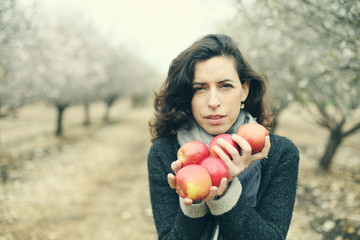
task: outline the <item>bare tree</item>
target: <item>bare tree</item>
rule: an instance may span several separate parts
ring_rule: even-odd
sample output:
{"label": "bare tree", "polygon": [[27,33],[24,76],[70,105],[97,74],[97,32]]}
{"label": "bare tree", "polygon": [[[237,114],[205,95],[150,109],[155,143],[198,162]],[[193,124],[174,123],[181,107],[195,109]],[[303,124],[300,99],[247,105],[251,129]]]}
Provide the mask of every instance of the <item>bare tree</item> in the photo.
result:
{"label": "bare tree", "polygon": [[298,79],[296,75],[292,74],[294,70],[294,59],[298,56],[300,49],[294,48],[293,39],[280,34],[273,16],[269,9],[263,6],[248,4],[239,1],[237,9],[238,11],[236,17],[225,24],[222,30],[232,35],[238,42],[243,53],[246,57],[256,69],[266,75],[268,80],[268,91],[266,96],[273,118],[272,131],[276,132],[277,120],[280,115],[295,99]]}
{"label": "bare tree", "polygon": [[[305,106],[308,111],[312,111],[317,124],[327,129],[329,133],[328,143],[320,160],[319,167],[324,170],[328,170],[335,154],[345,137],[355,133],[360,129],[359,113],[360,105],[360,54],[359,50],[360,38],[360,2],[355,0],[327,0],[323,1],[317,0],[304,0],[300,1],[292,0],[287,1],[273,0],[257,0],[256,8],[266,9],[265,20],[270,21],[272,30],[277,30],[279,45],[289,39],[290,46],[286,50],[295,52],[292,61],[286,60],[282,64],[288,67],[290,76],[297,81],[297,88],[294,97]],[[252,18],[261,18],[257,15]]]}
{"label": "bare tree", "polygon": [[315,63],[306,64],[306,68],[311,70],[306,73],[306,69],[303,69],[301,74],[308,82],[308,86],[302,96],[304,100],[310,100],[315,106],[315,108],[307,108],[316,110],[317,123],[328,130],[329,136],[325,150],[319,164],[320,168],[327,171],[337,150],[344,138],[356,132],[360,129],[360,119],[358,114],[360,109],[360,54],[359,50],[360,40],[360,2],[352,0],[344,1],[337,0],[317,1],[313,1],[303,0],[301,5],[285,5],[279,1],[278,6],[284,6],[290,18],[299,17],[300,20],[314,37],[310,39],[306,36],[302,36],[297,35],[296,38],[311,46],[313,54],[318,56]]}

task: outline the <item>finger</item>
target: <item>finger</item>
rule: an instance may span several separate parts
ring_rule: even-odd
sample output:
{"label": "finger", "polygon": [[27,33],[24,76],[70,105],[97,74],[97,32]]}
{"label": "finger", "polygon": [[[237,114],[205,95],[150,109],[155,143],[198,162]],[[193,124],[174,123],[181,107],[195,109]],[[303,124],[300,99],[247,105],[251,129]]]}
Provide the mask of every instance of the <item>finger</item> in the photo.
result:
{"label": "finger", "polygon": [[204,199],[205,202],[208,202],[212,200],[217,194],[217,192],[218,188],[216,186],[212,186],[210,189],[209,193]]}
{"label": "finger", "polygon": [[265,158],[268,156],[271,145],[270,141],[270,137],[268,136],[266,136],[265,139],[265,143],[264,147],[261,152],[254,154],[253,155],[251,161],[252,162]]}
{"label": "finger", "polygon": [[270,137],[268,136],[266,136],[265,139],[265,143],[263,148],[261,152],[260,152],[265,158],[268,154],[271,146],[270,140]]}
{"label": "finger", "polygon": [[265,143],[264,148],[268,153],[271,147],[271,145],[270,136],[266,136],[265,139]]}
{"label": "finger", "polygon": [[229,165],[233,164],[230,158],[229,157],[219,146],[215,145],[213,148],[216,153],[218,154],[219,158],[221,158],[225,163],[228,167],[229,169]]}
{"label": "finger", "polygon": [[224,194],[227,189],[228,185],[228,179],[224,177],[224,179],[223,177],[220,183],[217,191],[217,195],[220,196]]}
{"label": "finger", "polygon": [[[242,157],[245,159],[249,159],[250,155],[251,157],[252,149],[249,143],[242,137],[236,134],[233,135],[233,140],[238,144],[241,149]],[[239,161],[239,159],[236,160]]]}
{"label": "finger", "polygon": [[222,178],[222,179],[218,187],[213,186],[213,187],[210,188],[210,191],[208,195],[204,200],[206,202],[207,202],[211,201],[214,197],[223,195],[225,191],[227,188],[227,182],[228,182],[227,178]]}
{"label": "finger", "polygon": [[171,168],[174,172],[175,174],[181,169],[182,165],[181,161],[179,160],[177,160],[171,163]]}
{"label": "finger", "polygon": [[221,138],[220,137],[217,141],[218,144],[229,153],[232,158],[233,159],[239,156],[240,154],[238,150],[232,145],[228,142]]}
{"label": "finger", "polygon": [[176,187],[175,176],[173,174],[169,173],[167,176],[168,183],[169,185],[172,189],[176,189]]}
{"label": "finger", "polygon": [[189,198],[185,198],[184,200],[184,204],[187,206],[189,206],[193,204],[193,200]]}

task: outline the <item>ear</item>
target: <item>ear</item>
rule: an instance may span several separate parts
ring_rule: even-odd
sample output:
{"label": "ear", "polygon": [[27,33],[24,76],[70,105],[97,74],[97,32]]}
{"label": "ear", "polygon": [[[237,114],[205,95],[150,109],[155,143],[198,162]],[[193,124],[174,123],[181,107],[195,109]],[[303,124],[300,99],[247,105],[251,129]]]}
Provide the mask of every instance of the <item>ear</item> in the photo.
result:
{"label": "ear", "polygon": [[243,103],[246,99],[249,93],[250,85],[250,81],[245,81],[242,85],[243,90],[241,98],[241,100]]}

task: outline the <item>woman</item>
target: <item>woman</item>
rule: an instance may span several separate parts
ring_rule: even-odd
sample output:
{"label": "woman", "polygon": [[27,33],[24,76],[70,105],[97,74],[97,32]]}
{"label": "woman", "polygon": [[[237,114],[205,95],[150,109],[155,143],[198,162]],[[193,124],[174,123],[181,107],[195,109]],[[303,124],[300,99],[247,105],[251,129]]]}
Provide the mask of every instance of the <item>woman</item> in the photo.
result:
{"label": "woman", "polygon": [[[150,123],[153,145],[148,154],[148,171],[151,201],[154,219],[159,239],[285,239],[289,228],[295,200],[298,170],[299,154],[295,145],[288,139],[272,134],[265,139],[265,146],[261,153],[251,154],[251,148],[247,141],[236,134],[238,127],[249,122],[257,122],[265,126],[271,125],[264,100],[265,86],[262,76],[256,73],[245,60],[234,42],[229,36],[210,34],[197,41],[174,59],[170,66],[168,75],[160,91],[156,96],[154,104],[156,117]],[[181,145],[190,140],[198,140],[208,144],[213,137],[223,133],[233,133],[233,140],[241,147],[241,154],[227,142],[219,140],[218,143],[232,155],[230,159],[219,146],[215,150],[228,167],[230,175],[229,181],[224,177],[218,187],[213,187],[205,198],[197,202],[179,197],[175,190],[174,174],[182,168],[181,163],[177,158],[177,152]]]}

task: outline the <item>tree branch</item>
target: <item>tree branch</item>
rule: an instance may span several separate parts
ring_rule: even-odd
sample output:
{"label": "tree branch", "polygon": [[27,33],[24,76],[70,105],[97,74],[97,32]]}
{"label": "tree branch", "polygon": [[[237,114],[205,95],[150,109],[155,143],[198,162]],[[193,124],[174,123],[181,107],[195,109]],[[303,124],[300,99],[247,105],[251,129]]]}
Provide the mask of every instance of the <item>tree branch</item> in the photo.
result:
{"label": "tree branch", "polygon": [[356,124],[351,128],[347,131],[343,133],[343,137],[346,137],[352,134],[353,134],[360,129],[360,122],[359,122]]}
{"label": "tree branch", "polygon": [[316,120],[320,125],[330,129],[332,129],[336,124],[335,120],[331,118],[328,114],[325,109],[325,106],[319,102],[315,96],[312,92],[313,91],[308,91],[311,98],[311,99],[314,103],[317,108],[318,112],[321,114],[322,118],[322,120]]}
{"label": "tree branch", "polygon": [[[357,17],[359,16],[354,16],[354,18],[348,18],[344,16],[342,16],[332,10],[328,9],[324,10],[324,6],[320,6],[308,0],[301,0],[305,3],[309,5],[314,7],[316,10],[317,11],[321,11],[325,13],[330,14],[339,21],[343,24],[346,23],[355,28],[358,28],[360,24],[359,20]],[[352,14],[349,14],[348,10],[346,16],[352,16]]]}

